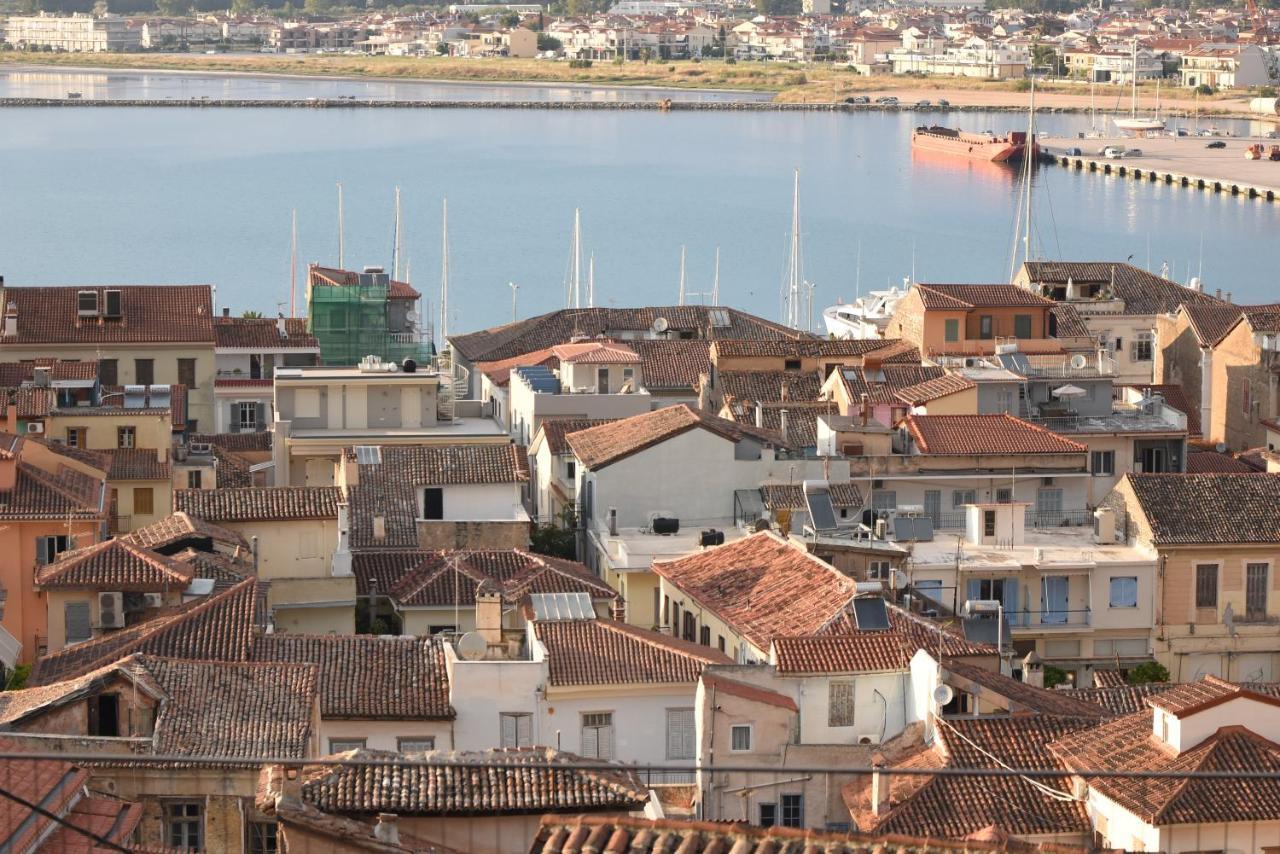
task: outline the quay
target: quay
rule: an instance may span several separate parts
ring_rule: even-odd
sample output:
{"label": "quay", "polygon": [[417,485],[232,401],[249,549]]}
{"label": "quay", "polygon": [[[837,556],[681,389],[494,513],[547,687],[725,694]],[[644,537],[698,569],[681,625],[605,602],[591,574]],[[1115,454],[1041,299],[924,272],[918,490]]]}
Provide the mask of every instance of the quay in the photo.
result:
{"label": "quay", "polygon": [[[1245,152],[1249,145],[1263,144],[1265,159],[1272,145],[1280,145],[1280,139],[1240,137],[1204,137],[1188,136],[1143,138],[1121,137],[1053,140],[1042,147],[1047,159],[1072,170],[1114,176],[1152,183],[1160,183],[1267,201],[1280,201],[1280,161],[1246,159]],[[1113,159],[1107,158],[1100,153],[1110,145],[1141,149],[1141,155]],[[1205,147],[1215,139],[1227,145],[1222,150]],[[1069,148],[1079,148],[1083,154],[1066,154]]]}

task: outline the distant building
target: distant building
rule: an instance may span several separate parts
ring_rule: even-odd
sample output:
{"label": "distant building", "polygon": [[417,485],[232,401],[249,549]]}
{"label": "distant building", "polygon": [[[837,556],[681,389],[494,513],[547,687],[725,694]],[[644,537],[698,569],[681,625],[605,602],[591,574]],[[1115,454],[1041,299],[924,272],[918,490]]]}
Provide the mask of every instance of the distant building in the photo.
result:
{"label": "distant building", "polygon": [[66,52],[90,52],[133,51],[140,47],[141,31],[129,27],[126,18],[109,15],[96,16],[85,14],[59,16],[41,12],[38,16],[10,16],[5,32],[5,42],[20,49],[41,48]]}

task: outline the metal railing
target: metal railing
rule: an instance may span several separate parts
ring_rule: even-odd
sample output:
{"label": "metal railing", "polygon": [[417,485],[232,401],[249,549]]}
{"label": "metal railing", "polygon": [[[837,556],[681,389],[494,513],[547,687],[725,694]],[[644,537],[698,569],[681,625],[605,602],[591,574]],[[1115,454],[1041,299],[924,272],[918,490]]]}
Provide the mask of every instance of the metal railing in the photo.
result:
{"label": "metal railing", "polygon": [[[1027,507],[1025,513],[1025,527],[1041,530],[1072,527],[1090,527],[1093,523],[1092,510],[1086,509],[1039,511],[1033,507]],[[965,511],[954,511],[934,514],[925,514],[933,517],[935,530],[963,530],[967,524]]]}

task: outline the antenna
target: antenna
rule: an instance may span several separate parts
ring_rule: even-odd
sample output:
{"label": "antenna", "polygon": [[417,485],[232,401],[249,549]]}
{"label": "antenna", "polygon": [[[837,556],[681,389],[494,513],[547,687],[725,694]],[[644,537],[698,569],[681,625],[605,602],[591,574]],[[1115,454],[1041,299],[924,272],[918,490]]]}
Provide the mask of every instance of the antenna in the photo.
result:
{"label": "antenna", "polygon": [[509,282],[508,285],[511,290],[512,296],[512,322],[514,323],[517,319],[517,296],[519,285],[513,282]]}
{"label": "antenna", "polygon": [[447,196],[442,203],[442,252],[441,285],[440,326],[441,350],[445,346],[448,332],[449,265],[448,218]]}
{"label": "antenna", "polygon": [[717,246],[715,252],[715,268],[712,295],[712,305],[719,305],[720,263],[720,247]]}
{"label": "antenna", "polygon": [[293,208],[291,216],[292,221],[291,234],[290,279],[290,302],[291,316],[296,316],[296,287],[298,254],[297,253],[297,215],[296,208]]}
{"label": "antenna", "polygon": [[855,301],[860,299],[861,262],[861,240],[859,236],[857,244],[855,283]]}
{"label": "antenna", "polygon": [[343,186],[341,182],[337,182],[338,211],[338,265],[339,269],[345,269],[344,250],[344,209]]}
{"label": "antenna", "polygon": [[679,285],[679,290],[678,305],[684,306],[686,299],[686,287],[687,283],[686,276],[686,248],[683,244],[681,247]]}
{"label": "antenna", "polygon": [[400,281],[401,240],[402,235],[401,222],[401,192],[398,186],[395,189],[395,216],[393,250],[393,280]]}

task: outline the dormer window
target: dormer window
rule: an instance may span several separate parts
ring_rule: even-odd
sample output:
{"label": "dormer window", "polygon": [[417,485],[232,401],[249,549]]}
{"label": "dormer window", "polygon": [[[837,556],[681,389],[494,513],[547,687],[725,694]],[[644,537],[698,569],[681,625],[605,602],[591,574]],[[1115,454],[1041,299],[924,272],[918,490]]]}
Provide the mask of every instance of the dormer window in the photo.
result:
{"label": "dormer window", "polygon": [[91,290],[83,290],[78,292],[77,297],[77,312],[79,317],[95,317],[99,314],[98,303],[98,292]]}
{"label": "dormer window", "polygon": [[122,292],[118,289],[109,289],[105,291],[104,316],[108,318],[118,318],[122,317]]}

